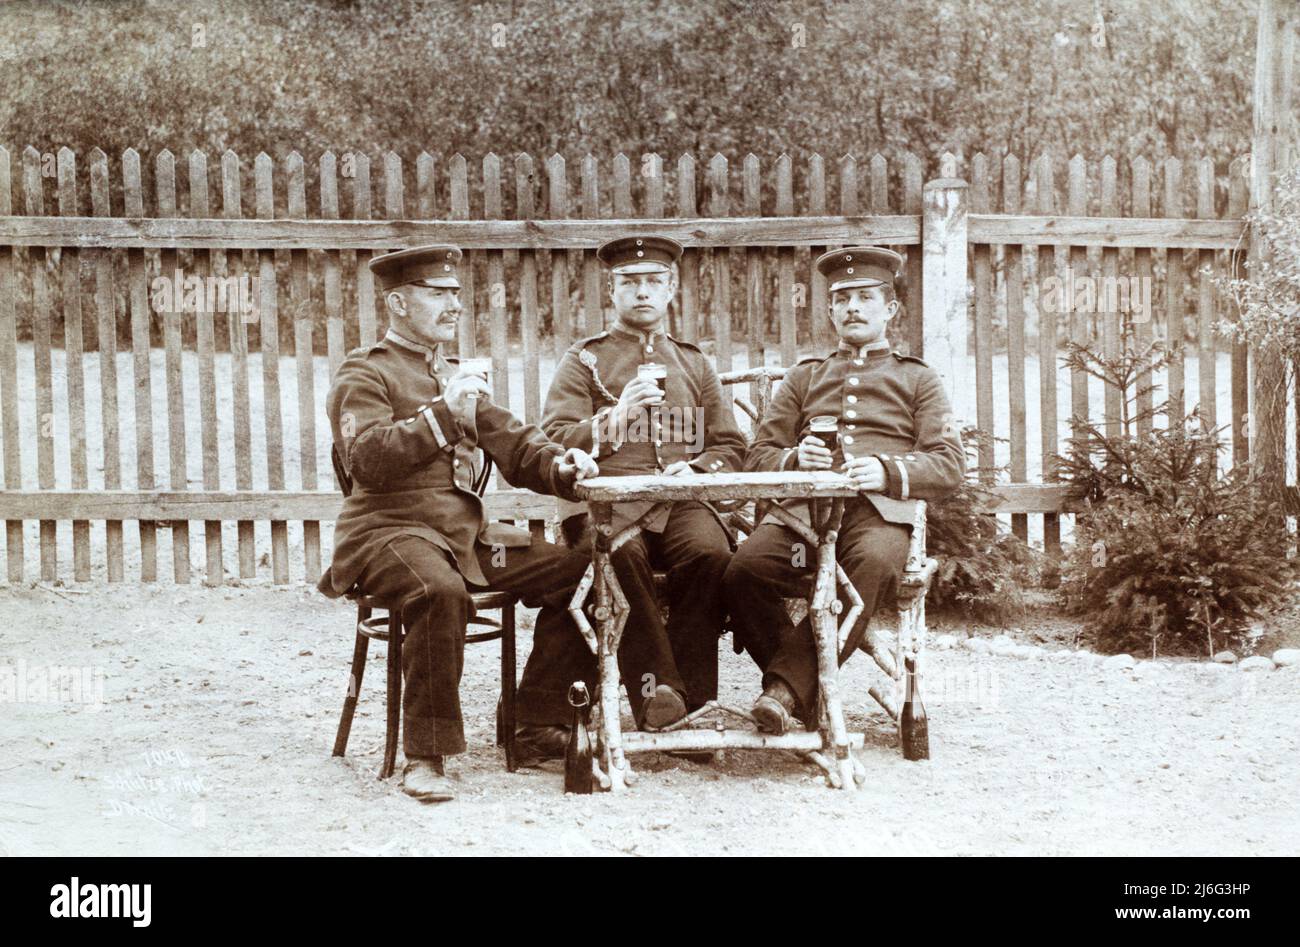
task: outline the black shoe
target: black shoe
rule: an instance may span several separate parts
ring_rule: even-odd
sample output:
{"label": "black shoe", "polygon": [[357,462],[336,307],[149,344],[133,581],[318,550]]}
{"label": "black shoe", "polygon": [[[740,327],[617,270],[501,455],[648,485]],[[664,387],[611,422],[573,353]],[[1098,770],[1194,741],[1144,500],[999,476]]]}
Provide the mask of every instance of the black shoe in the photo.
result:
{"label": "black shoe", "polygon": [[759,731],[780,735],[796,728],[799,724],[795,717],[797,709],[797,699],[784,682],[776,678],[766,687],[751,709],[751,713],[755,719]]}
{"label": "black shoe", "polygon": [[642,717],[642,725],[655,729],[662,729],[682,719],[687,713],[684,699],[680,693],[668,685],[661,684],[656,687],[652,696],[644,702]]}
{"label": "black shoe", "polygon": [[535,725],[521,724],[516,727],[515,738],[515,753],[521,765],[528,765],[551,759],[564,759],[571,731],[571,727],[558,725]]}

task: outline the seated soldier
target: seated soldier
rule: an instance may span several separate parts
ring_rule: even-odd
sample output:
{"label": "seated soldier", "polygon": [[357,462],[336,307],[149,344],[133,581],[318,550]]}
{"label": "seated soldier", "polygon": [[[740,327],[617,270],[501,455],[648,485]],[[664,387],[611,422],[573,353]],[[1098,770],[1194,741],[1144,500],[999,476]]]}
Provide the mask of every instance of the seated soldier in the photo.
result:
{"label": "seated soldier", "polygon": [[[539,636],[562,648],[570,638],[542,631],[572,625],[566,604],[589,562],[585,555],[543,542],[532,542],[527,530],[487,521],[482,500],[472,487],[478,475],[478,449],[484,450],[512,485],[572,498],[573,483],[598,472],[594,462],[583,450],[562,448],[492,401],[485,378],[463,372],[439,348],[454,339],[461,308],[456,268],[462,252],[451,246],[424,246],[378,256],[369,263],[383,292],[391,327],[380,343],[351,352],[340,367],[327,396],[327,408],[334,439],[354,486],[337,522],[333,560],[318,587],[333,598],[352,590],[401,601],[407,631],[403,648],[403,746],[408,761],[401,780],[404,792],[429,802],[452,798],[443,759],[466,749],[459,695],[467,621],[473,616],[471,589],[505,590],[519,594],[526,605],[543,605],[536,622]],[[519,701],[532,724],[519,730],[519,752],[526,756],[563,756],[570,710],[549,714],[528,707],[522,693]]]}
{"label": "seated soldier", "polygon": [[[678,285],[677,261],[684,248],[666,237],[646,236],[615,239],[598,248],[597,256],[609,269],[608,288],[617,318],[610,330],[576,342],[560,360],[546,401],[542,428],[563,445],[590,450],[606,475],[718,473],[740,468],[745,443],[714,367],[696,345],[668,336],[664,324]],[[630,609],[619,651],[620,670],[638,726],[665,727],[717,696],[717,642],[726,616],[720,584],[731,555],[731,538],[710,505],[679,501],[643,523],[642,533],[616,550],[610,559]],[[591,683],[597,666],[593,657],[569,647],[550,651],[578,661],[549,675],[552,680],[581,677]],[[653,502],[615,504],[611,525],[616,532],[645,515]],[[584,551],[591,549],[582,506],[564,521],[566,535]],[[667,569],[669,614],[665,624],[657,600],[653,571]],[[520,693],[535,687],[526,674]],[[575,629],[556,629],[575,638]]]}
{"label": "seated soldier", "polygon": [[[906,560],[916,501],[937,499],[953,491],[963,481],[964,455],[939,375],[918,358],[892,352],[884,330],[899,308],[893,285],[902,257],[884,248],[854,247],[824,253],[815,263],[828,280],[831,318],[841,343],[829,356],[804,359],[790,370],[777,391],[747,453],[747,471],[841,470],[854,479],[864,495],[846,500],[836,558],[863,599],[864,610],[840,654],[841,663],[856,649],[875,610],[892,597]],[[816,645],[809,618],[794,627],[782,599],[809,596],[815,576],[817,558],[798,535],[770,516],[740,546],[723,578],[728,608],[744,632],[743,644],[763,672],[763,691],[752,710],[760,729],[779,734],[789,730],[798,716],[810,729],[816,727],[818,688]],[[810,422],[821,415],[835,418],[834,445],[810,433]],[[808,502],[793,500],[782,505],[808,523]]]}

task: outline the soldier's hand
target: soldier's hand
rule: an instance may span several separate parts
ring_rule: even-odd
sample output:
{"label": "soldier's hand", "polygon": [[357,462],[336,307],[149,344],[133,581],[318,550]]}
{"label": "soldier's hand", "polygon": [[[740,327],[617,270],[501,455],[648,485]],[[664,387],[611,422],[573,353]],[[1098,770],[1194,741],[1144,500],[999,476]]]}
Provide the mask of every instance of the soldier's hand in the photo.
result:
{"label": "soldier's hand", "polygon": [[798,468],[805,471],[826,470],[832,469],[833,455],[820,438],[810,434],[801,441],[798,446]]}
{"label": "soldier's hand", "polygon": [[626,423],[631,413],[638,409],[662,403],[663,395],[655,381],[645,378],[635,377],[624,387],[614,412],[619,415],[620,421]]}
{"label": "soldier's hand", "polygon": [[881,462],[875,456],[853,457],[844,465],[844,472],[853,479],[859,490],[866,492],[881,492],[887,487],[886,476]]}
{"label": "soldier's hand", "polygon": [[663,470],[663,475],[668,476],[680,476],[693,474],[697,472],[688,461],[682,460],[671,464]]}
{"label": "soldier's hand", "polygon": [[458,372],[448,383],[444,391],[444,398],[454,416],[464,423],[476,409],[476,399],[480,397],[490,397],[491,392],[487,382],[481,375]]}
{"label": "soldier's hand", "polygon": [[562,479],[579,481],[598,475],[599,468],[595,460],[586,452],[578,448],[570,448],[565,451],[560,461],[558,473]]}

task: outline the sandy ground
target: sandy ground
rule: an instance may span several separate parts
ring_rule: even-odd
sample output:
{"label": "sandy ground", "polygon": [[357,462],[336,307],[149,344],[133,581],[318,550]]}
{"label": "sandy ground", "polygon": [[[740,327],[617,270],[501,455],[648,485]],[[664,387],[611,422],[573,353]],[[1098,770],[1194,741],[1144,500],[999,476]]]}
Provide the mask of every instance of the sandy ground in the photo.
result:
{"label": "sandy ground", "polygon": [[[329,757],[351,651],[351,609],[304,586],[208,589],[128,584],[70,589],[0,588],[0,668],[27,671],[26,699],[0,703],[0,855],[168,854],[1124,854],[1294,854],[1300,847],[1295,788],[1300,782],[1300,668],[1253,672],[1170,658],[1119,671],[1064,649],[1074,626],[1044,614],[1013,635],[1036,649],[1030,658],[976,654],[962,648],[929,651],[925,691],[931,721],[932,760],[904,762],[892,726],[864,693],[876,673],[860,655],[844,669],[850,728],[865,728],[867,784],[853,795],[827,789],[817,770],[787,753],[729,751],[709,766],[649,754],[633,757],[640,780],[627,795],[564,796],[558,764],[510,775],[492,744],[497,645],[471,646],[462,688],[470,751],[454,760],[459,798],[444,805],[421,805],[377,777],[383,738],[383,646],[374,646],[347,759]],[[747,705],[758,678],[747,657],[732,654],[727,638],[722,647],[722,699]],[[86,688],[41,700],[34,684],[53,665],[81,669]],[[997,630],[948,625],[931,631],[990,636]],[[532,613],[524,610],[520,652],[529,652]]]}

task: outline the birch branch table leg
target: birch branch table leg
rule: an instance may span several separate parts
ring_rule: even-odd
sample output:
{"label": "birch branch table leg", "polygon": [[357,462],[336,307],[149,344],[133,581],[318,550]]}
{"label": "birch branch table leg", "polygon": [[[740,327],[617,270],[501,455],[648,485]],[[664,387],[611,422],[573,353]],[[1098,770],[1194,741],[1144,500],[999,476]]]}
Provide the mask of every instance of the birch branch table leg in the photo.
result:
{"label": "birch branch table leg", "polygon": [[832,501],[830,513],[821,525],[823,530],[818,546],[818,564],[814,589],[810,607],[810,617],[817,648],[819,681],[825,718],[823,734],[825,747],[838,771],[840,788],[851,791],[856,788],[854,768],[838,685],[838,630],[832,607],[836,600],[837,578],[835,554],[838,530],[842,516],[843,501],[838,498]]}
{"label": "birch branch table leg", "polygon": [[621,612],[616,607],[616,599],[622,599],[621,590],[617,590],[617,580],[610,563],[612,507],[605,503],[592,503],[591,514],[595,529],[593,552],[595,607],[594,616],[597,622],[600,724],[598,750],[612,792],[618,792],[626,789],[626,764],[621,747],[619,673],[617,664],[618,642],[626,615],[626,601]]}

